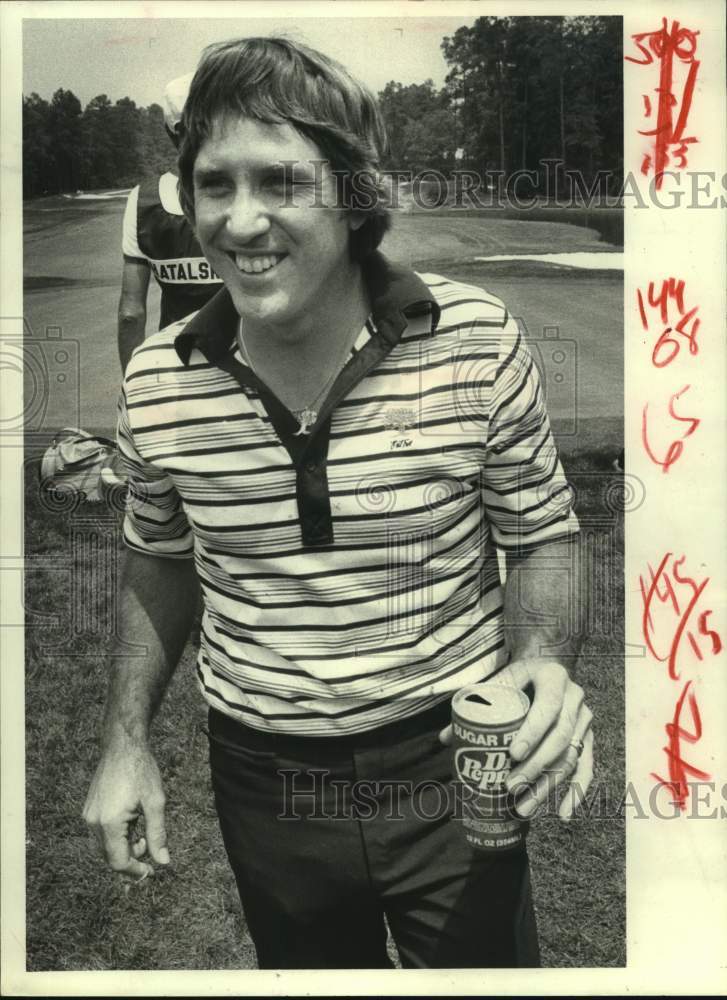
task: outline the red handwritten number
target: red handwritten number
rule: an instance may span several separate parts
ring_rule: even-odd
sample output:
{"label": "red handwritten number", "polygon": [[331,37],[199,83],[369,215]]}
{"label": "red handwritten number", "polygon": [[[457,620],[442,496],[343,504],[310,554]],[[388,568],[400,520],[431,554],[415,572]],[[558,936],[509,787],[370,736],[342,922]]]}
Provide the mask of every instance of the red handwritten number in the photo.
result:
{"label": "red handwritten number", "polygon": [[[686,762],[682,756],[681,741],[684,740],[690,744],[694,744],[700,740],[702,735],[702,724],[696,696],[689,690],[692,682],[687,681],[677,702],[672,721],[666,724],[665,728],[668,740],[667,745],[663,748],[667,755],[668,760],[669,780],[664,779],[653,771],[651,775],[660,785],[669,789],[672,795],[672,801],[683,811],[689,794],[688,776],[705,781],[710,779],[710,774]],[[687,697],[692,719],[693,731],[686,729],[681,722],[681,714]]]}
{"label": "red handwritten number", "polygon": [[[660,368],[667,366],[676,356],[679,352],[680,348],[679,342],[668,335],[673,332],[671,327],[667,327],[657,341],[652,352],[652,363],[655,367]],[[659,354],[662,348],[672,347],[673,348],[666,358]]]}
{"label": "red handwritten number", "polygon": [[[661,29],[631,35],[639,56],[625,56],[625,60],[644,67],[659,62],[655,127],[638,133],[653,140],[653,147],[642,156],[641,171],[644,176],[653,170],[657,190],[661,186],[670,161],[679,170],[686,169],[690,145],[699,142],[695,135],[685,135],[700,63],[695,57],[698,33],[682,27],[675,19],[669,28],[667,18],[662,18]],[[672,554],[668,551],[655,570],[649,565],[650,582],[639,576],[642,599],[642,632],[650,653],[658,662],[668,661],[669,678],[678,680],[677,658],[685,635],[698,661],[705,659],[696,637],[709,639],[712,655],[722,651],[722,637],[708,626],[709,608],[698,614],[695,609],[709,581],[708,576],[698,584],[682,570],[686,559],[683,555],[669,564]],[[652,348],[651,359],[655,368],[664,368],[677,359],[686,338],[691,356],[698,354],[697,333],[699,329],[698,306],[685,312],[684,283],[672,277],[662,282],[658,292],[653,281],[649,285],[646,300],[641,290],[637,290],[637,301],[643,330],[649,330],[647,307],[659,310],[661,329]],[[689,679],[684,685],[676,703],[672,719],[665,726],[667,741],[668,779],[652,772],[652,777],[671,792],[672,801],[684,811],[689,791],[689,779],[708,780],[710,775],[684,759],[682,743],[695,744],[702,738],[702,724],[698,704]],[[677,413],[676,402],[691,386],[686,385],[668,399],[669,418],[685,426],[682,435],[670,443],[663,458],[658,458],[650,445],[648,403],[643,406],[641,432],[643,445],[650,459],[666,473],[683,453],[685,440],[697,430],[701,419]],[[655,599],[663,606],[670,605],[676,621],[667,654],[658,653],[652,609]],[[673,89],[674,66],[677,61],[688,65],[679,100]],[[648,94],[642,94],[645,118],[652,116],[652,103]],[[672,303],[679,312],[678,322],[669,319],[669,307]],[[691,727],[681,721],[686,705],[691,715]],[[688,628],[692,617],[696,617],[696,627]]]}
{"label": "red handwritten number", "polygon": [[[652,362],[655,367],[660,368],[666,367],[676,358],[681,348],[681,342],[677,337],[684,337],[689,345],[690,355],[698,354],[697,334],[701,320],[697,317],[698,305],[685,312],[685,282],[671,277],[662,281],[659,290],[653,281],[649,283],[646,300],[641,289],[637,289],[637,301],[642,327],[649,331],[649,320],[647,314],[647,305],[653,309],[659,308],[660,322],[666,326],[657,340],[652,351]],[[679,313],[679,321],[669,325],[669,303],[674,304]],[[687,329],[690,323],[692,328]]]}
{"label": "red handwritten number", "polygon": [[690,426],[683,436],[685,438],[691,435],[697,428],[701,422],[698,418],[679,416],[674,410],[674,403],[683,393],[690,389],[690,385],[686,385],[680,390],[672,395],[669,402],[668,411],[671,417],[681,422],[689,423]]}
{"label": "red handwritten number", "polygon": [[[655,56],[659,61],[659,83],[656,89],[658,96],[656,128],[648,131],[639,131],[641,135],[654,137],[654,158],[649,155],[642,161],[641,172],[647,174],[653,163],[656,185],[660,189],[669,160],[669,146],[677,146],[675,154],[678,169],[686,168],[688,144],[699,141],[695,136],[684,136],[700,63],[694,58],[697,46],[697,32],[680,27],[678,20],[672,22],[671,29],[667,29],[667,19],[663,17],[661,29],[655,31],[638,33],[632,36],[636,47],[643,57],[624,56],[626,60],[641,66],[652,65]],[[674,58],[689,65],[686,81],[683,86],[679,110],[675,123],[673,119],[673,111],[678,102],[672,90]],[[647,118],[651,110],[650,103],[647,112]]]}
{"label": "red handwritten number", "polygon": [[[649,326],[648,321],[645,310],[643,296],[641,290],[637,288],[637,299],[642,325],[644,330],[648,330]],[[651,289],[651,283],[650,286]]]}
{"label": "red handwritten number", "polygon": [[[696,336],[701,321],[696,317],[697,307],[695,307],[681,317],[675,328],[676,332],[686,337],[689,343],[689,350],[692,355],[698,354],[698,346],[696,340]],[[694,323],[691,330],[688,333],[685,328],[687,323],[693,319]]]}
{"label": "red handwritten number", "polygon": [[719,635],[716,631],[707,628],[707,617],[712,614],[712,610],[706,610],[698,617],[698,628],[701,634],[711,639],[712,647],[711,651],[713,655],[718,655],[721,651],[723,647],[721,639]]}
{"label": "red handwritten number", "polygon": [[671,277],[662,282],[660,291],[656,295],[654,282],[650,282],[648,292],[648,301],[650,306],[654,308],[659,307],[660,311],[660,316],[662,323],[668,323],[668,312],[670,299],[674,301],[680,314],[684,313],[684,299],[685,283],[682,279],[677,282],[675,278]]}
{"label": "red handwritten number", "polygon": [[674,411],[674,402],[685,392],[689,389],[691,385],[687,385],[670,397],[668,408],[669,415],[675,420],[689,424],[689,428],[680,439],[672,441],[663,460],[657,457],[650,446],[648,434],[648,403],[644,405],[642,413],[642,441],[647,454],[654,464],[661,466],[664,473],[668,472],[671,467],[681,456],[684,448],[683,441],[694,433],[701,422],[700,418],[681,416]]}
{"label": "red handwritten number", "polygon": [[[643,575],[638,576],[642,599],[642,632],[651,655],[660,662],[668,661],[669,677],[678,681],[677,659],[682,639],[686,635],[697,658],[703,662],[704,656],[693,633],[688,628],[697,604],[711,579],[706,577],[698,583],[684,571],[685,556],[673,557],[671,552],[666,552],[655,571],[648,565],[650,580],[648,587]],[[684,809],[689,790],[688,779],[708,780],[711,775],[685,760],[682,751],[682,740],[693,745],[702,737],[702,723],[698,705],[689,680],[684,685],[676,704],[672,720],[665,726],[668,742],[663,749],[667,756],[669,772],[668,780],[653,772],[651,776],[662,786],[670,789],[673,803]],[[660,655],[655,644],[655,627],[651,610],[655,600],[665,607],[670,607],[676,618],[668,654]],[[706,624],[712,609],[705,609],[697,617],[696,635],[710,639],[712,656],[720,653],[723,647],[720,635]],[[682,713],[687,703],[692,717],[691,730],[682,724]],[[686,589],[686,597],[681,596]]]}
{"label": "red handwritten number", "polygon": [[632,62],[638,65],[650,65],[653,61],[653,56],[643,43],[642,40],[647,38],[651,39],[653,32],[643,32],[645,33],[636,34],[632,36],[637,48],[644,55],[645,59],[638,59],[631,56],[624,56],[625,60]]}
{"label": "red handwritten number", "polygon": [[[706,577],[699,586],[691,577],[680,575],[679,569],[685,560],[685,555],[673,561],[673,572],[674,578],[678,583],[688,586],[691,590],[691,596],[684,613],[677,609],[681,615],[681,619],[674,634],[668,660],[669,678],[675,680],[680,679],[677,670],[677,656],[680,643],[690,617],[710,578]],[[694,646],[694,642],[690,632],[688,634]],[[699,659],[703,659],[699,653]]]}
{"label": "red handwritten number", "polygon": [[689,137],[691,138],[684,139],[674,152],[674,154],[678,159],[675,165],[677,169],[684,169],[687,165],[687,161],[688,145],[697,141],[695,137]]}
{"label": "red handwritten number", "polygon": [[[672,552],[667,552],[661,560],[655,572],[649,563],[649,583],[640,574],[639,583],[642,600],[642,634],[652,657],[659,662],[668,662],[669,679],[676,680],[680,678],[677,662],[681,643],[685,633],[699,660],[704,658],[692,632],[687,630],[695,609],[710,580],[708,576],[698,583],[682,570],[687,557],[672,558]],[[664,607],[670,606],[676,620],[668,651],[662,655],[656,647],[654,623],[652,613],[655,600]],[[712,655],[716,655],[723,649],[720,634],[707,626],[707,620],[712,611],[708,609],[701,612],[697,619],[697,634],[710,640]]]}
{"label": "red handwritten number", "polygon": [[652,642],[653,622],[651,616],[651,605],[655,596],[663,603],[669,598],[672,602],[673,610],[678,613],[679,607],[669,576],[663,576],[668,589],[663,592],[659,591],[658,585],[671,554],[668,551],[661,561],[655,574],[652,567],[648,567],[651,578],[651,582],[647,590],[643,577],[639,575],[639,581],[643,604],[642,621],[642,633],[650,653],[656,659],[660,661],[666,660],[666,656],[660,656]]}

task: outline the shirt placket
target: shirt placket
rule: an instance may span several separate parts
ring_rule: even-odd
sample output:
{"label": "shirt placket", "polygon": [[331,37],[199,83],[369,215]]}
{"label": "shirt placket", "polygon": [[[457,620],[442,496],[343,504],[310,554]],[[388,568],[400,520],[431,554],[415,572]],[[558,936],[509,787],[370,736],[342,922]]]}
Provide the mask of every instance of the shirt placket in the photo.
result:
{"label": "shirt placket", "polygon": [[296,475],[296,495],[303,547],[318,548],[334,544],[333,524],[327,470],[327,463],[332,415],[337,405],[392,349],[396,339],[382,336],[373,325],[373,331],[368,340],[348,362],[339,374],[321,407],[316,421],[307,435],[298,435],[299,423],[289,410],[253,371],[239,360],[233,346],[225,357],[218,359],[213,363],[233,377],[245,392],[251,388],[256,391],[278,437],[288,453]]}

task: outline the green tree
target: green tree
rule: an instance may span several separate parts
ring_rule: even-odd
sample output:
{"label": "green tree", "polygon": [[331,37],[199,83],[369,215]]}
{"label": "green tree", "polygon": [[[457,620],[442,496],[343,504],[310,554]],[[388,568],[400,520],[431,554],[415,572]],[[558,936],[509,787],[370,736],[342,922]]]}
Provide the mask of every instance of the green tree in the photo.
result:
{"label": "green tree", "polygon": [[49,108],[48,125],[53,162],[53,173],[49,180],[49,189],[54,193],[75,191],[79,185],[83,152],[82,140],[81,105],[77,97],[70,91],[59,88],[54,94]]}
{"label": "green tree", "polygon": [[622,18],[614,16],[592,18],[592,42],[588,56],[590,68],[591,100],[595,110],[595,119],[601,140],[595,169],[609,170],[613,175],[612,186],[614,191],[620,190],[623,182],[623,44]]}
{"label": "green tree", "polygon": [[511,100],[511,168],[528,169],[532,126],[531,126],[532,106],[537,86],[533,66],[536,55],[536,37],[528,17],[511,18],[508,34],[509,74],[512,89]]}
{"label": "green tree", "polygon": [[416,174],[426,169],[447,171],[452,163],[456,146],[456,126],[455,113],[446,94],[437,91],[430,79],[421,84],[402,85],[396,82],[389,82],[379,96],[382,113],[386,123],[389,140],[389,151],[383,163],[386,169],[409,170]]}
{"label": "green tree", "polygon": [[141,124],[141,116],[134,101],[126,97],[116,101],[112,111],[112,125],[111,142],[116,165],[115,183],[123,185],[133,184],[138,181],[141,170],[140,144]]}
{"label": "green tree", "polygon": [[50,118],[50,104],[34,92],[23,98],[22,133],[23,161],[23,197],[28,198],[46,193],[55,176],[55,163],[52,153],[49,122]]}
{"label": "green tree", "polygon": [[510,158],[513,93],[514,82],[512,71],[514,67],[509,50],[509,35],[513,18],[481,17],[470,27],[461,27],[451,38],[445,37],[442,46],[445,58],[452,68],[446,79],[447,92],[459,103],[460,145],[465,149],[468,162],[488,169],[508,171]]}
{"label": "green tree", "polygon": [[140,124],[138,141],[140,172],[142,176],[157,176],[176,167],[176,151],[166,132],[164,125],[164,112],[159,104],[151,104],[147,109],[140,109]]}
{"label": "green tree", "polygon": [[83,177],[82,187],[86,189],[104,187],[114,184],[116,172],[116,165],[112,133],[113,127],[113,105],[106,94],[96,95],[87,105],[83,114],[83,138],[84,142]]}
{"label": "green tree", "polygon": [[466,149],[468,165],[491,170],[536,169],[542,159],[562,159],[565,167],[592,176],[600,169],[622,170],[621,127],[622,84],[621,19],[616,17],[481,17],[471,26],[463,26],[441,43],[449,69],[444,90],[457,112],[458,144]]}

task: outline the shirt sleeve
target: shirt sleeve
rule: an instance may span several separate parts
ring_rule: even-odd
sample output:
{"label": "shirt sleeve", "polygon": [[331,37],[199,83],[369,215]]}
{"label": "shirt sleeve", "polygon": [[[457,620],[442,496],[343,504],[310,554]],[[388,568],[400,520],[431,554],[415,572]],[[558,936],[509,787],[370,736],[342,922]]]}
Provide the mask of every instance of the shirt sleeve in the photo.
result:
{"label": "shirt sleeve", "polygon": [[138,185],[131,190],[127,200],[123,218],[122,237],[122,251],[125,256],[146,260],[147,258],[138,245],[137,230],[137,211],[139,191]]}
{"label": "shirt sleeve", "polygon": [[168,474],[163,470],[144,460],[137,448],[129,421],[125,390],[121,389],[117,433],[118,450],[128,487],[123,531],[124,541],[130,548],[145,554],[174,558],[189,558],[194,556],[193,535],[177,490]]}
{"label": "shirt sleeve", "polygon": [[580,531],[574,510],[572,492],[565,478],[551,431],[539,372],[517,322],[510,317],[505,327],[492,392],[489,416],[483,491],[485,508],[495,543],[505,549],[539,545],[565,538]]}

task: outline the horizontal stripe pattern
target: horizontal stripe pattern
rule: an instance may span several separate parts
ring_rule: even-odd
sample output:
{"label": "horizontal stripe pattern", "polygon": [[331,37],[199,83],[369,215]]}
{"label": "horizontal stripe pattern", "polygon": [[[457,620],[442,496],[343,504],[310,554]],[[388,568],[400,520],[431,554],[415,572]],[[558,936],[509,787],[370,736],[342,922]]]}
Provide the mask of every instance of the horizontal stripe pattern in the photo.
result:
{"label": "horizontal stripe pattern", "polygon": [[521,331],[499,300],[477,288],[422,274],[442,312],[435,332],[428,316],[413,318],[389,353],[352,388],[333,412],[326,469],[335,542],[321,549],[303,547],[296,495],[296,472],[260,400],[194,350],[186,367],[172,348],[184,321],[146,340],[129,365],[120,402],[118,442],[131,482],[124,539],[136,551],[194,559],[206,601],[196,679],[208,703],[255,728],[306,735],[332,735],[361,731],[424,710],[461,687],[491,674],[505,662],[501,586],[495,548],[542,544],[578,531],[569,493],[551,435],[537,371]]}

